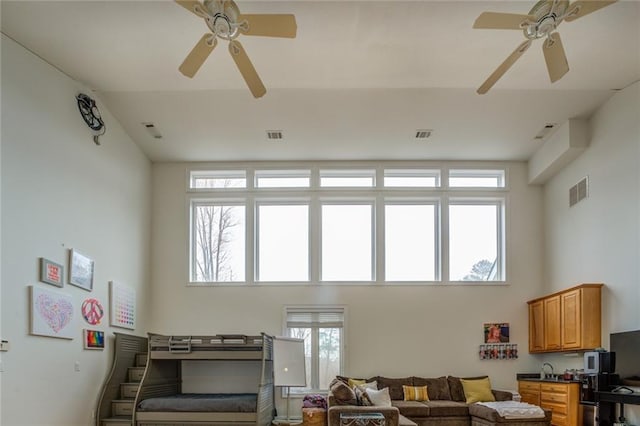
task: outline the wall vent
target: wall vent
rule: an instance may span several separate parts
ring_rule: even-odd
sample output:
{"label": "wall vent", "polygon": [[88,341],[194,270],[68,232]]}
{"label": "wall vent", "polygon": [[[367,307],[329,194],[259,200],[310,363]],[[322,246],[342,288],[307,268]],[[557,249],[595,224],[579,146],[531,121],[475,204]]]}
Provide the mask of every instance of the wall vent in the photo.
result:
{"label": "wall vent", "polygon": [[536,140],[540,140],[545,139],[556,126],[558,124],[554,123],[548,123],[535,135],[534,139]]}
{"label": "wall vent", "polygon": [[280,130],[268,130],[266,131],[267,135],[267,139],[272,140],[282,140],[283,138],[283,132]]}
{"label": "wall vent", "polygon": [[417,129],[415,133],[415,139],[426,139],[430,137],[432,132],[432,130],[430,129]]}
{"label": "wall vent", "polygon": [[588,177],[584,177],[583,179],[579,181],[576,185],[572,186],[569,191],[569,204],[571,208],[573,206],[588,196]]}
{"label": "wall vent", "polygon": [[142,124],[146,129],[149,134],[156,139],[160,139],[163,137],[162,136],[157,129],[154,124],[155,123],[149,122],[143,122]]}

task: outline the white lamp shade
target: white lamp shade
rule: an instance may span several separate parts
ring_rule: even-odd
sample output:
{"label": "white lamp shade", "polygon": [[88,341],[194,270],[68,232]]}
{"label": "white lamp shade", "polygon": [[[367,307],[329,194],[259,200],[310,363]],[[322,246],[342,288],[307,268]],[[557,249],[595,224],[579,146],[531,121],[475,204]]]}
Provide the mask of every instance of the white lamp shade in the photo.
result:
{"label": "white lamp shade", "polygon": [[274,382],[274,386],[289,386],[293,387],[302,386],[306,386],[306,375],[304,345],[305,340],[285,337],[274,337],[273,344]]}

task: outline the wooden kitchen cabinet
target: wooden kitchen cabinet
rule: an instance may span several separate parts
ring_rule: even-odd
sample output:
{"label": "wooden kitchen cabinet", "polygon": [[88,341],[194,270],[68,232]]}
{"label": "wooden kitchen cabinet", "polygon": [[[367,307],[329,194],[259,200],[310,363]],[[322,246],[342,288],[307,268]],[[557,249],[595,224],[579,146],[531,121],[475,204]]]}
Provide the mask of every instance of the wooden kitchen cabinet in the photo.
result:
{"label": "wooden kitchen cabinet", "polygon": [[589,350],[601,346],[601,289],[604,284],[583,284],[572,288],[529,301],[529,353]]}
{"label": "wooden kitchen cabinet", "polygon": [[551,424],[554,426],[582,426],[582,421],[581,412],[579,404],[580,383],[557,382],[533,381],[520,380],[518,383],[518,391],[521,395],[522,401],[540,406],[544,409],[551,410],[552,414]]}

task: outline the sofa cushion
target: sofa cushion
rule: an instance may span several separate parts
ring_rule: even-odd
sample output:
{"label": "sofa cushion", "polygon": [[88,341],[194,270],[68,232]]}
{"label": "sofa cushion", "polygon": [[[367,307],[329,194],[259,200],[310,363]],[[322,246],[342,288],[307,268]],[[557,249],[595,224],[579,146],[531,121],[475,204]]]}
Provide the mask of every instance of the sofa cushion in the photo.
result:
{"label": "sofa cushion", "polygon": [[413,386],[412,377],[398,378],[390,378],[379,376],[376,379],[378,385],[378,389],[382,389],[388,386],[390,396],[392,400],[403,400],[404,398],[403,390],[402,386],[405,385]]}
{"label": "sofa cushion", "polygon": [[413,376],[413,386],[427,386],[428,390],[429,400],[452,400],[448,382],[446,376],[442,376],[437,378],[425,378]]}
{"label": "sofa cushion", "polygon": [[461,379],[461,381],[466,399],[466,404],[471,404],[475,402],[486,402],[495,401],[495,398],[491,390],[491,385],[490,380],[487,376],[486,378],[473,380]]}
{"label": "sofa cushion", "polygon": [[338,405],[357,405],[357,401],[355,393],[353,389],[349,387],[346,383],[339,379],[335,379],[329,384],[329,389],[335,400]]}
{"label": "sofa cushion", "polygon": [[[459,377],[452,376],[448,376],[447,378],[450,390],[451,400],[461,402],[465,402],[466,400],[463,387]],[[488,377],[489,376],[479,376],[477,377],[464,377],[468,380],[481,379]]]}
{"label": "sofa cushion", "polygon": [[426,417],[430,415],[429,407],[421,402],[415,401],[409,401],[395,400],[391,402],[393,406],[397,407],[402,415],[412,417]]}
{"label": "sofa cushion", "polygon": [[439,401],[429,401],[422,403],[429,407],[429,412],[431,417],[452,417],[469,416],[469,407],[466,403],[453,401],[445,401],[441,400]]}
{"label": "sofa cushion", "polygon": [[427,386],[409,386],[403,385],[403,392],[405,401],[428,401],[429,399],[428,393]]}

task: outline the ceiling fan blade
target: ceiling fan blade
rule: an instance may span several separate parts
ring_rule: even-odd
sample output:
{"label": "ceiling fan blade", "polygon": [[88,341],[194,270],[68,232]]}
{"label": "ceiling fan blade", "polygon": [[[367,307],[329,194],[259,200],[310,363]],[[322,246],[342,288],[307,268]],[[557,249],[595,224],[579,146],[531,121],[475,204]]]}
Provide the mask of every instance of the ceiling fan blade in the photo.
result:
{"label": "ceiling fan blade", "polygon": [[260,98],[266,93],[266,89],[242,46],[236,39],[229,42],[229,50],[234,61],[243,77],[251,92],[255,98]]}
{"label": "ceiling fan blade", "polygon": [[[179,71],[184,75],[192,79],[204,62],[211,53],[217,44],[217,39],[211,34],[207,33],[201,37],[201,38],[188,55],[180,66]],[[210,44],[209,40],[213,38],[213,42]]]}
{"label": "ceiling fan blade", "polygon": [[242,34],[250,36],[266,36],[273,37],[296,38],[297,26],[295,16],[291,14],[244,14],[239,16],[238,22],[246,21],[247,22],[239,27]]}
{"label": "ceiling fan blade", "polygon": [[485,94],[509,69],[524,53],[531,46],[532,42],[531,40],[526,40],[517,47],[511,54],[487,79],[480,87],[477,91],[478,94]]}
{"label": "ceiling fan blade", "polygon": [[513,29],[518,30],[522,29],[525,22],[536,22],[535,16],[531,15],[514,14],[494,12],[483,12],[475,21],[473,27],[475,29]]}
{"label": "ceiling fan blade", "polygon": [[582,17],[593,12],[617,2],[617,0],[579,0],[574,2],[569,6],[567,16],[563,19],[567,21],[572,21]]}
{"label": "ceiling fan blade", "polygon": [[555,32],[555,33],[550,34],[548,39],[543,42],[543,51],[550,79],[552,83],[563,77],[569,70],[568,62],[566,56],[559,33]]}
{"label": "ceiling fan blade", "polygon": [[204,8],[203,4],[198,1],[192,0],[175,0],[176,3],[193,13],[200,17],[203,17],[202,14],[206,9]]}

